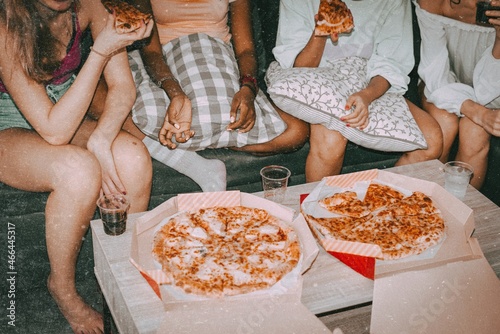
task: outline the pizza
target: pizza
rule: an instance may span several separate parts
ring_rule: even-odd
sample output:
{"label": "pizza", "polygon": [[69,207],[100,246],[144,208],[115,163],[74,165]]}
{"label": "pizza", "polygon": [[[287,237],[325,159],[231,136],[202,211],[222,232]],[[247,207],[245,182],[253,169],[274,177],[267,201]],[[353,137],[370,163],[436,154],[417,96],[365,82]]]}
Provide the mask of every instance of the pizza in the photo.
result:
{"label": "pizza", "polygon": [[[329,211],[336,214],[332,217],[315,217],[309,214],[304,214],[305,219],[313,231],[317,231],[324,236],[339,240],[378,245],[381,249],[384,260],[392,260],[420,254],[427,249],[439,243],[445,235],[445,224],[439,210],[434,204],[431,198],[423,193],[416,191],[408,196],[389,186],[372,182],[368,187],[363,200],[358,199],[355,192],[347,190],[318,201],[319,205],[326,208],[321,202],[329,202],[333,198],[341,198],[345,200],[341,204],[346,207],[351,203],[352,207],[341,215],[339,210],[329,207]],[[368,207],[368,215],[353,215],[349,212],[364,212]]]}
{"label": "pizza", "polygon": [[363,201],[368,207],[372,211],[387,205],[392,204],[404,198],[404,194],[397,190],[387,185],[372,182],[368,187]]}
{"label": "pizza", "polygon": [[190,211],[185,211],[168,219],[154,235],[152,254],[173,286],[179,287],[186,293],[209,297],[220,297],[238,295],[269,288],[294,269],[298,264],[301,253],[298,236],[288,224],[269,214],[266,210],[241,206],[233,207],[213,207]]}
{"label": "pizza", "polygon": [[103,0],[102,2],[106,9],[114,14],[115,18],[115,28],[117,32],[122,34],[127,33],[134,31],[140,27],[143,22],[147,24],[152,17],[152,15],[143,13],[138,9],[132,5],[122,0]]}
{"label": "pizza", "polygon": [[314,32],[316,36],[327,36],[335,33],[337,34],[350,32],[354,27],[354,21],[353,16],[350,10],[344,2],[340,0],[321,0],[317,16],[317,20]]}

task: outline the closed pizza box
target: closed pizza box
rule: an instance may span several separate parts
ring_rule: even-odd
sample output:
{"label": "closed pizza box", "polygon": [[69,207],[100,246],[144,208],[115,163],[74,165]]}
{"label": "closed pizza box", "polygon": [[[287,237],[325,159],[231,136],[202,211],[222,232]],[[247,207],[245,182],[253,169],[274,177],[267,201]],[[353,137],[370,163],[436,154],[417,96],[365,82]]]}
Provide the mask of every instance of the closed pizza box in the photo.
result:
{"label": "closed pizza box", "polygon": [[[371,333],[399,334],[436,333],[464,333],[485,334],[498,333],[500,328],[500,282],[484,256],[476,259],[462,260],[447,263],[440,266],[419,270],[411,270],[375,278],[370,330]],[[469,241],[478,248],[477,241],[473,238]]]}
{"label": "closed pizza box", "polygon": [[288,223],[295,229],[300,241],[302,253],[302,257],[297,268],[287,275],[272,287],[268,289],[238,296],[227,297],[223,300],[249,300],[253,298],[257,300],[263,296],[290,294],[300,299],[302,284],[302,274],[309,268],[319,252],[316,242],[301,215],[293,221],[294,214],[293,210],[257,196],[237,191],[228,191],[225,192],[181,194],[168,200],[137,219],[132,238],[130,260],[141,273],[164,303],[172,308],[186,302],[196,302],[214,299],[187,294],[177,288],[170,286],[158,263],[154,259],[152,255],[152,245],[154,234],[167,219],[181,211],[218,206],[236,206],[240,205],[255,208],[265,209],[271,214]]}
{"label": "closed pizza box", "polygon": [[[354,269],[368,277],[368,273],[372,273],[374,278],[409,270],[415,270],[421,268],[436,267],[454,261],[468,260],[481,257],[470,243],[470,238],[474,229],[474,223],[473,210],[449,193],[442,187],[436,183],[418,179],[381,170],[373,169],[360,172],[324,178],[302,203],[301,210],[316,217],[329,217],[330,213],[318,205],[319,200],[335,193],[351,189],[365,189],[370,182],[374,181],[389,185],[409,196],[413,191],[420,191],[429,196],[440,210],[446,226],[445,238],[437,245],[418,255],[391,261],[381,260],[382,254],[379,246],[375,245],[356,242],[341,241],[326,237],[315,228],[311,229],[321,245],[330,253],[336,255],[347,264],[355,264],[357,268],[352,265]],[[368,265],[376,268],[362,268]]]}

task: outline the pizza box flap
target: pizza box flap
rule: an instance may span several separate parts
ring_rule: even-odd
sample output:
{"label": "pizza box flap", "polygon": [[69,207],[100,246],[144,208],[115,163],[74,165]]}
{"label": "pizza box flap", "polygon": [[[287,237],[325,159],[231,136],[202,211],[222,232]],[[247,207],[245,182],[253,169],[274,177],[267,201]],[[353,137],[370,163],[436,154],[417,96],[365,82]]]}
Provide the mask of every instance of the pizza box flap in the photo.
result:
{"label": "pizza box flap", "polygon": [[249,300],[245,303],[230,301],[203,302],[192,304],[179,304],[167,310],[157,334],[198,333],[210,334],[229,333],[304,333],[317,334],[332,333],[329,329],[296,298],[288,295],[270,296]]}
{"label": "pizza box flap", "polygon": [[[389,185],[409,195],[415,191],[420,191],[431,197],[435,205],[440,209],[446,225],[446,237],[440,244],[417,256],[411,256],[405,259],[390,261],[376,260],[375,277],[413,268],[429,266],[436,266],[454,260],[475,258],[476,254],[473,247],[468,241],[474,229],[474,223],[473,210],[449,193],[442,187],[433,182],[418,179],[382,170],[373,169],[365,171],[329,177],[324,178],[303,202],[301,208],[304,213],[317,214],[317,201],[329,194],[351,188],[374,181]],[[326,237],[313,227],[311,229],[325,250],[332,253],[343,253],[358,256],[382,258],[381,249],[377,245],[355,242],[341,241]]]}
{"label": "pizza box flap", "polygon": [[496,333],[500,327],[500,281],[485,258],[481,257],[471,260],[451,262],[441,266],[415,271],[408,271],[386,276],[375,280],[371,320],[371,332],[376,333],[472,333],[485,334]]}
{"label": "pizza box flap", "polygon": [[[302,251],[301,267],[297,270],[299,274],[304,273],[311,266],[319,251],[317,244],[301,214],[293,221],[294,210],[275,203],[257,196],[237,191],[224,192],[181,194],[168,200],[152,210],[137,218],[134,230],[132,234],[132,241],[130,259],[131,263],[138,269],[160,298],[167,296],[160,285],[168,283],[167,278],[152,257],[152,241],[159,224],[167,218],[183,210],[188,210],[214,206],[235,206],[240,205],[257,208],[265,209],[273,215],[289,223],[295,230],[300,240]],[[301,284],[300,279],[296,284]]]}

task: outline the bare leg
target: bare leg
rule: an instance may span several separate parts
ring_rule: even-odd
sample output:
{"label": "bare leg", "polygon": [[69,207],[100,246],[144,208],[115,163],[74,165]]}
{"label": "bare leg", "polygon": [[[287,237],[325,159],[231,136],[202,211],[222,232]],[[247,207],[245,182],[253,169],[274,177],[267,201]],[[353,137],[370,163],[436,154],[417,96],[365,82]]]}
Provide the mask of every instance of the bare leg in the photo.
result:
{"label": "bare leg", "polygon": [[424,161],[440,158],[442,151],[442,142],[443,142],[441,129],[439,125],[433,117],[409,101],[407,101],[411,112],[417,124],[421,130],[428,145],[427,149],[420,149],[404,153],[401,158],[397,161],[396,166],[399,166]]}
{"label": "bare leg", "polygon": [[267,155],[291,152],[298,150],[304,145],[308,138],[309,134],[309,125],[305,122],[286,113],[275,106],[274,107],[287,125],[287,130],[279,136],[268,142],[259,144],[249,145],[239,148],[232,148],[232,149],[258,155]]}
{"label": "bare leg", "polygon": [[490,147],[490,136],[483,128],[466,117],[460,118],[459,131],[459,142],[458,151],[456,156],[456,160],[467,162],[469,164],[475,169],[470,183],[477,189],[480,189],[484,182],[484,181],[488,166],[488,154]]}
{"label": "bare leg", "polygon": [[[122,131],[117,137],[113,143],[112,150],[118,174],[127,189],[127,195],[131,203],[130,210],[131,213],[145,211],[148,206],[150,195],[152,175],[152,164],[150,156],[146,148],[139,139],[124,131]],[[86,119],[73,139],[72,143],[81,147],[86,147],[86,143],[89,137],[96,125],[96,121]]]}
{"label": "bare leg", "polygon": [[[99,164],[91,153],[74,145],[54,146],[50,145],[32,131],[9,129],[0,132],[0,164],[2,168],[0,175],[0,181],[22,190],[31,191],[46,191],[50,192],[46,207],[46,241],[51,270],[48,280],[48,289],[75,333],[102,333],[103,327],[101,315],[86,304],[76,290],[75,281],[75,270],[77,257],[83,237],[87,230],[91,219],[95,211],[95,204],[101,185]],[[23,177],[18,177],[21,170]]]}
{"label": "bare leg", "polygon": [[310,147],[310,151],[307,157],[306,164],[306,182],[312,182],[321,180],[323,177],[340,174],[343,163],[347,141],[347,139],[337,131],[330,130],[322,125],[311,125]]}
{"label": "bare leg", "polygon": [[454,142],[458,134],[459,124],[459,118],[454,114],[450,113],[445,110],[437,108],[434,104],[427,102],[424,97],[423,103],[423,107],[439,124],[442,132],[443,140],[443,151],[439,159],[441,162],[446,163],[449,159],[450,152]]}

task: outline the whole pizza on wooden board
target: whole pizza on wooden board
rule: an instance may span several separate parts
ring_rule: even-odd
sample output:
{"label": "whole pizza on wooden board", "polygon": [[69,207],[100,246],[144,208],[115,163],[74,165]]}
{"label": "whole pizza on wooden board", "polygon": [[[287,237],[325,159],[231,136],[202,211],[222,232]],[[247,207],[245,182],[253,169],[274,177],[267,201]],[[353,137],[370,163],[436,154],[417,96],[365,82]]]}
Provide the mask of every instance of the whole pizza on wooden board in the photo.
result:
{"label": "whole pizza on wooden board", "polygon": [[297,266],[301,255],[300,243],[297,234],[288,224],[269,214],[266,210],[241,206],[232,207],[213,207],[184,212],[172,217],[156,232],[153,242],[153,256],[174,286],[181,288],[186,293],[210,297],[221,297],[242,294],[269,288]]}
{"label": "whole pizza on wooden board", "polygon": [[152,15],[144,13],[132,5],[124,1],[120,0],[103,0],[102,2],[106,9],[114,14],[115,18],[115,28],[118,33],[128,33],[134,31],[140,27],[143,21],[146,25],[152,17]]}
{"label": "whole pizza on wooden board", "polygon": [[318,17],[315,28],[315,36],[327,36],[335,33],[337,34],[350,32],[354,27],[354,21],[353,16],[350,10],[344,2],[340,0],[321,0],[318,12]]}
{"label": "whole pizza on wooden board", "polygon": [[387,185],[372,183],[368,186],[363,200],[358,199],[356,192],[349,190],[331,195],[318,201],[318,205],[335,214],[335,217],[325,217],[319,218],[309,214],[304,214],[306,220],[311,227],[316,229],[324,236],[339,240],[374,244],[380,247],[385,260],[397,259],[419,254],[440,242],[445,235],[445,225],[439,209],[435,207],[431,198],[420,192],[414,192],[408,196]]}

